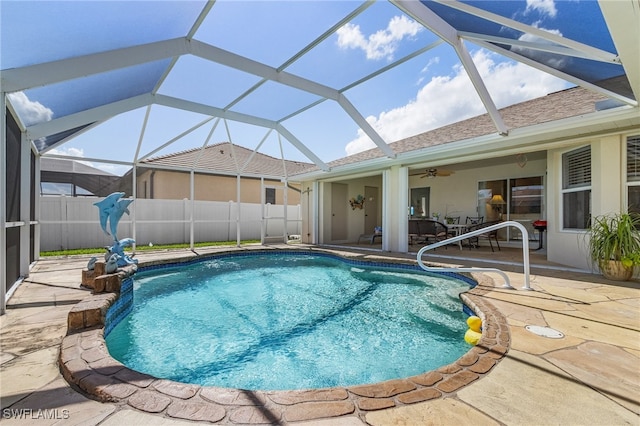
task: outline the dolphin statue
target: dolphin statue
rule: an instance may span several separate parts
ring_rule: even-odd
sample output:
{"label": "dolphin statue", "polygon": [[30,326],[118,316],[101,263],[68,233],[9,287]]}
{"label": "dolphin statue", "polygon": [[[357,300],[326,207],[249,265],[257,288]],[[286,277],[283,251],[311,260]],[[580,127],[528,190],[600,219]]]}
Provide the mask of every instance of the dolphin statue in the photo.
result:
{"label": "dolphin statue", "polygon": [[93,204],[98,207],[99,211],[99,215],[100,223],[101,227],[105,234],[110,235],[107,231],[107,221],[109,218],[111,211],[115,208],[118,201],[123,195],[124,197],[124,192],[114,192],[102,200]]}
{"label": "dolphin statue", "polygon": [[117,271],[118,267],[118,260],[119,260],[121,256],[115,253],[111,255],[105,266],[105,272],[108,274],[114,273]]}
{"label": "dolphin statue", "polygon": [[125,238],[118,241],[118,245],[121,247],[131,247],[135,242],[136,241],[132,238]]}
{"label": "dolphin statue", "polygon": [[117,242],[117,227],[119,222],[121,218],[124,213],[130,214],[128,207],[134,200],[124,200],[118,199],[113,208],[109,212],[109,221],[111,234]]}
{"label": "dolphin statue", "polygon": [[92,271],[95,269],[95,264],[97,260],[97,257],[93,256],[94,257],[91,257],[87,265],[87,270]]}

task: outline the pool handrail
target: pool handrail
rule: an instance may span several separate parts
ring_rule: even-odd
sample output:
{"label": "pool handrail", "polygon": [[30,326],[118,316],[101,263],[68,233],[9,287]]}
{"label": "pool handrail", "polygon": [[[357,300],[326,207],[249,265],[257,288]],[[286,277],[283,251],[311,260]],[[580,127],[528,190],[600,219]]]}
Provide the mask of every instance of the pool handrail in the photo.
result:
{"label": "pool handrail", "polygon": [[425,265],[422,261],[422,255],[428,250],[464,240],[477,235],[481,235],[491,231],[512,226],[518,228],[522,233],[522,237],[524,276],[524,285],[521,290],[533,290],[530,286],[530,268],[528,244],[528,231],[521,223],[514,221],[506,221],[491,225],[466,233],[422,247],[417,254],[417,262],[422,269],[429,272],[492,272],[501,275],[505,281],[502,288],[514,289],[510,282],[509,277],[502,270],[495,268],[467,267],[433,267]]}

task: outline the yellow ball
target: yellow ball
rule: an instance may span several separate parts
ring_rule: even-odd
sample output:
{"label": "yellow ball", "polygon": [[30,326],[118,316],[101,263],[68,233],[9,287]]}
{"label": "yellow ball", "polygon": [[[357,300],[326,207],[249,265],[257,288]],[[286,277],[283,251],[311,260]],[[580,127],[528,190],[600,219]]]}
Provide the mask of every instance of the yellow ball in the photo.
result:
{"label": "yellow ball", "polygon": [[474,330],[469,329],[465,334],[464,339],[468,344],[472,345],[476,345],[480,339],[482,335],[481,333],[473,331]]}
{"label": "yellow ball", "polygon": [[482,325],[482,321],[479,317],[475,316],[471,316],[467,319],[467,323],[470,329],[473,331],[480,333]]}

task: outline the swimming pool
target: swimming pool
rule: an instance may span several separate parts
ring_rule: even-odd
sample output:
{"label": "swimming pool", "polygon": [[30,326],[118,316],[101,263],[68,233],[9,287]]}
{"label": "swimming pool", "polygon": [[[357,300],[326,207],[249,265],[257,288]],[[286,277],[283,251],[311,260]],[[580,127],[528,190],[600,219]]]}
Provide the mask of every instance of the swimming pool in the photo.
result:
{"label": "swimming pool", "polygon": [[136,275],[134,305],[131,313],[107,333],[106,341],[112,356],[134,370],[177,381],[212,386],[267,390],[317,388],[371,383],[418,374],[452,362],[470,349],[462,339],[467,326],[458,293],[469,288],[469,284],[448,276],[427,275],[412,266],[348,261],[334,256],[296,252],[272,254],[262,253],[222,256],[182,266],[143,271]]}

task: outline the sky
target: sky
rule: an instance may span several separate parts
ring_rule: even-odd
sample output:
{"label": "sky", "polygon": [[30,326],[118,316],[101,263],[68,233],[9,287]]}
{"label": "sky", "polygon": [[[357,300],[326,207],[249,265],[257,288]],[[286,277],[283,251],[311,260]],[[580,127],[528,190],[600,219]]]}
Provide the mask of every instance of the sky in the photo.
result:
{"label": "sky", "polygon": [[[2,69],[99,50],[106,50],[185,35],[201,10],[203,2],[182,1],[179,8],[172,2],[132,2],[45,2],[1,0],[2,33],[0,59]],[[389,143],[486,112],[453,48],[444,42],[397,67],[348,90],[343,93],[384,140]],[[288,160],[310,161],[284,138],[263,128],[231,121],[211,120],[206,116],[154,105],[145,123],[146,107],[120,114],[49,152],[86,158],[107,158],[131,162],[142,139],[138,159],[229,141],[252,149],[260,144],[260,152],[278,157],[283,153]],[[222,1],[217,2],[193,38],[278,68],[309,43],[361,4],[354,1]],[[436,36],[388,2],[377,2],[285,68],[288,72],[338,90],[414,51],[438,41]],[[33,123],[53,119],[100,103],[151,90],[167,68],[167,60],[138,67],[11,94],[11,99],[25,121]],[[327,100],[283,122],[284,126],[326,163],[376,146],[335,101]],[[192,56],[180,57],[157,93],[226,108],[240,94],[260,81],[258,77]],[[464,42],[495,104],[500,108],[570,87],[572,84],[467,42]],[[553,33],[600,44],[603,49],[612,51],[606,40],[588,40],[589,32],[582,29],[586,21],[601,25],[596,1],[525,0],[493,2],[487,6],[500,9],[506,15]],[[270,81],[231,106],[231,110],[277,120],[315,101],[319,97]],[[95,166],[118,175],[126,172],[131,166],[91,162]],[[23,39],[13,40],[7,35],[17,32],[26,25],[41,30],[24,33]],[[65,22],[65,32],[57,38],[59,22]],[[155,149],[186,133],[182,138],[160,150]],[[578,6],[583,19],[575,20],[575,11]]]}

